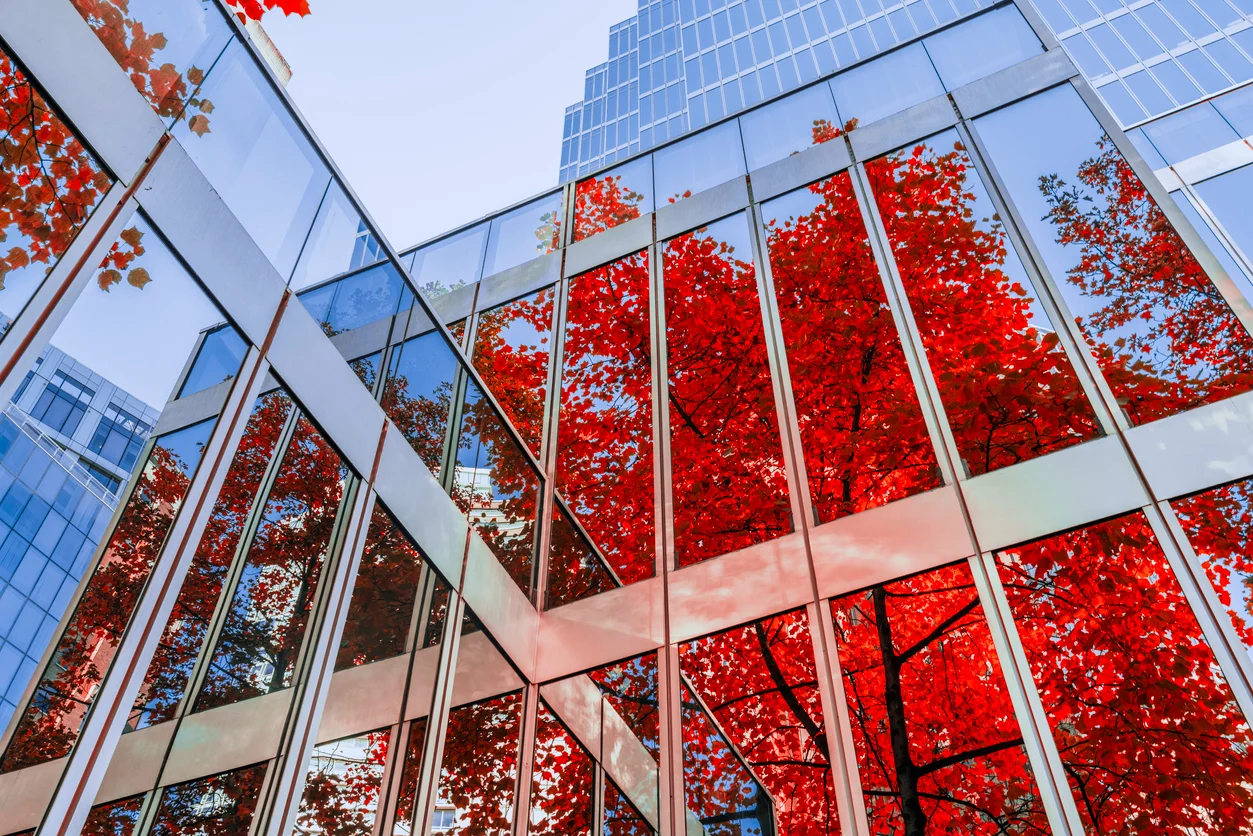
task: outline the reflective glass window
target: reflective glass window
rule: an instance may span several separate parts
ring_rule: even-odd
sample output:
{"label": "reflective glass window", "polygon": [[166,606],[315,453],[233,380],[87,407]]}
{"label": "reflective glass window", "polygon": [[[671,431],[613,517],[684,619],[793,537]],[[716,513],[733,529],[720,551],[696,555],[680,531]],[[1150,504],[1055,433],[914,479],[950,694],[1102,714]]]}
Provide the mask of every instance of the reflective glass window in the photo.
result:
{"label": "reflective glass window", "polygon": [[604,785],[603,805],[604,809],[603,836],[653,836],[656,832],[648,822],[631,804],[629,800],[614,784],[611,780],[605,780]]}
{"label": "reflective glass window", "polygon": [[530,802],[530,832],[540,836],[562,836],[591,832],[593,807],[593,761],[586,751],[564,726],[547,704],[541,703],[538,713]]}
{"label": "reflective glass window", "polygon": [[1245,166],[1194,185],[1196,191],[1236,245],[1247,256],[1253,256],[1253,214],[1249,210],[1248,200],[1253,188],[1253,166]]}
{"label": "reflective glass window", "polygon": [[1014,6],[1007,6],[978,16],[924,39],[924,46],[946,88],[951,90],[1011,66],[1043,52],[1043,46],[1019,11]]}
{"label": "reflective glass window", "polygon": [[64,756],[71,751],[100,681],[106,675],[153,564],[181,506],[215,422],[211,419],[156,439],[142,472],[114,528],[110,538],[54,651],[54,662],[43,672],[31,701],[13,733],[0,765],[1,772],[10,772]]}
{"label": "reflective glass window", "polygon": [[138,458],[142,445],[153,428],[115,404],[110,404],[105,410],[88,445],[88,449],[129,472]]}
{"label": "reflective glass window", "polygon": [[956,565],[870,588],[832,601],[836,639],[865,805],[872,832],[980,832],[991,820],[1006,833],[1049,833],[1048,822],[1035,782],[972,573],[966,565]]}
{"label": "reflective glass window", "polygon": [[225,325],[207,333],[177,397],[182,398],[206,389],[217,384],[234,378],[240,369],[248,348],[247,343],[231,325]]}
{"label": "reflective glass window", "polygon": [[394,315],[412,305],[412,295],[397,269],[389,262],[345,277],[298,296],[328,336],[332,336],[365,326]]}
{"label": "reflective glass window", "polygon": [[484,223],[420,248],[410,255],[409,271],[419,290],[429,298],[433,298],[478,280],[482,274],[483,258],[489,230],[489,224]]}
{"label": "reflective glass window", "polygon": [[[812,833],[832,834],[840,832],[834,786],[810,628],[803,610],[770,618],[680,646],[681,670],[742,764],[725,771],[714,768],[711,774],[692,771],[700,762],[695,752],[707,753],[717,761],[737,759],[709,738],[709,720],[697,706],[689,708],[685,700],[683,736],[686,791],[689,809],[710,826],[715,815],[739,812],[750,818],[740,807],[755,800],[742,794],[746,787],[758,783],[766,790],[755,795],[757,815],[773,798],[773,817],[779,836],[805,836]],[[746,767],[754,784],[744,784],[734,775]]]}
{"label": "reflective glass window", "polygon": [[172,2],[165,0],[73,0],[74,6],[138,90],[160,116],[169,119],[180,116],[184,105],[194,94],[208,71],[231,37],[230,26],[214,3],[203,0]]}
{"label": "reflective glass window", "polygon": [[668,394],[675,537],[678,565],[688,565],[789,533],[792,525],[783,457],[748,225],[744,215],[737,215],[667,242],[664,251]]}
{"label": "reflective glass window", "polygon": [[559,498],[555,504],[551,522],[548,574],[545,607],[550,608],[585,598],[616,587],[619,583],[613,573],[568,513],[561,507],[562,503]]}
{"label": "reflective glass window", "polygon": [[361,217],[338,182],[332,181],[323,198],[308,239],[304,244],[298,263],[291,277],[290,286],[298,290],[331,277],[375,263],[386,257],[379,242]]}
{"label": "reflective glass window", "polygon": [[376,353],[351,360],[349,366],[359,378],[363,384],[371,393],[375,392],[382,361],[382,351]]}
{"label": "reflective glass window", "polygon": [[400,785],[395,810],[395,819],[392,832],[393,836],[412,836],[414,829],[412,824],[420,774],[422,757],[428,723],[426,717],[412,721],[409,728],[403,763],[401,767]]}
{"label": "reflective glass window", "polygon": [[0,257],[0,307],[9,318],[17,316],[75,237],[113,181],[100,164],[71,131],[8,54],[0,50],[0,145],[8,152],[0,156],[0,237],[5,242]]}
{"label": "reflective glass window", "polygon": [[373,832],[391,733],[386,729],[315,746],[311,754],[302,798],[296,821],[296,833],[369,834]]}
{"label": "reflective glass window", "polygon": [[1147,124],[1142,128],[1155,147],[1169,164],[1178,163],[1222,145],[1239,140],[1239,136],[1210,103],[1203,103]]}
{"label": "reflective glass window", "polygon": [[740,124],[748,170],[755,170],[838,136],[840,123],[829,88],[825,85],[815,85],[740,117]]}
{"label": "reflective glass window", "polygon": [[134,730],[172,719],[183,699],[210,628],[224,582],[242,538],[263,479],[293,411],[292,399],[280,390],[265,394],[256,401],[168,620],[127,723],[127,730]]}
{"label": "reflective glass window", "polygon": [[581,240],[654,211],[652,156],[644,156],[579,183],[576,187],[575,198],[574,241]]}
{"label": "reflective glass window", "polygon": [[1253,772],[1253,735],[1220,671],[1218,663],[1147,520],[1138,513],[1004,551],[998,555],[997,567],[1021,642],[1085,829],[1092,833],[1145,832],[1237,833],[1246,828],[1253,794],[1248,778]]}
{"label": "reflective glass window", "polygon": [[534,564],[533,547],[537,527],[539,475],[492,405],[475,383],[468,383],[464,402],[462,423],[456,453],[453,498],[523,592],[529,595],[532,589]]}
{"label": "reflective glass window", "polygon": [[214,103],[211,112],[201,112],[175,126],[172,133],[282,276],[290,275],[330,181],[330,173],[261,72],[248,48],[236,39],[227,48],[204,83],[200,98]]}
{"label": "reflective glass window", "polygon": [[555,290],[550,288],[524,298],[481,312],[476,326],[473,364],[533,454],[539,455],[549,372],[550,339],[553,318]]}
{"label": "reflective glass window", "polygon": [[339,456],[305,417],[300,418],[275,476],[230,601],[195,708],[199,711],[278,691],[291,686],[299,653],[322,578],[349,472]]}
{"label": "reflective glass window", "polygon": [[144,800],[143,796],[97,805],[90,809],[80,836],[132,836],[138,823]]}
{"label": "reflective glass window", "polygon": [[1054,328],[980,178],[955,130],[947,132],[866,165],[888,237],[961,457],[970,473],[977,475],[1078,443],[1099,434],[1099,426]]}
{"label": "reflective glass window", "polygon": [[938,464],[882,282],[867,237],[850,176],[843,173],[763,205],[767,245],[812,501],[818,522],[824,522],[939,486]]}
{"label": "reflective glass window", "polygon": [[1253,299],[1253,282],[1248,273],[1235,259],[1228,245],[1219,240],[1214,230],[1201,216],[1189,198],[1184,195],[1182,191],[1176,190],[1170,194],[1204,242],[1214,254],[1223,268],[1246,298]]}
{"label": "reflective glass window", "polygon": [[842,122],[847,126],[865,125],[937,96],[945,95],[945,89],[922,44],[918,43],[909,46],[835,76],[830,82]]}
{"label": "reflective glass window", "polygon": [[53,431],[69,437],[75,434],[96,393],[74,378],[59,370],[53,373],[52,381],[46,386],[31,410],[30,415]]}
{"label": "reflective glass window", "polygon": [[561,244],[561,192],[557,192],[492,219],[483,275],[490,276],[555,250]]}
{"label": "reflective glass window", "polygon": [[733,748],[714,723],[709,713],[687,685],[683,684],[680,689],[683,755],[684,798],[687,816],[696,820],[702,829],[721,826],[724,832],[753,834],[773,832],[774,811],[771,797],[745,765],[740,752]]}
{"label": "reflective glass window", "polygon": [[382,403],[384,410],[430,470],[437,476],[441,471],[452,402],[453,379],[458,369],[456,355],[438,331],[430,331],[407,341],[392,351]]}
{"label": "reflective glass window", "polygon": [[470,705],[455,707],[449,713],[438,795],[451,813],[448,829],[442,832],[456,836],[506,836],[511,832],[515,801],[514,785],[517,780],[521,721],[521,694],[514,693]]}
{"label": "reflective glass window", "polygon": [[262,784],[266,774],[266,766],[261,764],[226,773],[165,787],[150,836],[204,836],[248,833],[254,816]]}
{"label": "reflective glass window", "polygon": [[1224,117],[1242,137],[1253,135],[1253,87],[1246,86],[1231,91],[1213,100],[1214,105]]}
{"label": "reflective glass window", "polygon": [[[648,259],[646,250],[575,278],[569,283],[561,376],[561,397],[557,436],[556,485],[573,513],[622,582],[631,583],[654,575],[655,531],[652,407],[652,363]],[[561,597],[569,593],[552,590]]]}
{"label": "reflective glass window", "polygon": [[1071,86],[1062,86],[976,120],[979,131],[1050,272],[1122,408],[1134,425],[1247,391],[1253,384],[1253,342],[1146,189]]}
{"label": "reflective glass window", "polygon": [[746,170],[743,150],[737,122],[731,121],[694,135],[654,153],[655,194],[659,205],[675,202],[743,175]]}
{"label": "reflective glass window", "polygon": [[[336,668],[341,669],[392,657],[405,652],[421,585],[424,580],[434,586],[445,586],[428,566],[422,553],[380,503],[375,505],[352,596],[352,600],[342,636]],[[417,628],[425,632],[423,624]]]}

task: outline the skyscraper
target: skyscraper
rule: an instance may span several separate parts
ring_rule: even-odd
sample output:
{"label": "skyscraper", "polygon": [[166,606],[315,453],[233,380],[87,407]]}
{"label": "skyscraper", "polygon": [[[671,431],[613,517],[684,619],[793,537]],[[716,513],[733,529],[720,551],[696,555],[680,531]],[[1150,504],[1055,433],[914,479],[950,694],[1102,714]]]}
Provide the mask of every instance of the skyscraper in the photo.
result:
{"label": "skyscraper", "polygon": [[[0,5],[0,98],[11,142],[31,143],[53,179],[21,177],[30,155],[0,155],[10,252],[4,293],[25,287],[26,300],[0,343],[0,399],[8,400],[48,343],[93,345],[92,364],[133,391],[169,393],[134,476],[0,741],[0,834],[371,833],[620,834],[1155,833],[1214,836],[1253,833],[1253,567],[1248,552],[1253,473],[1253,311],[1192,200],[1210,169],[1161,166],[1140,151],[1030,5],[1006,2],[966,13],[881,53],[400,253],[389,247],[226,7],[197,0],[102,5],[52,0]],[[118,46],[117,32],[161,32]]]}

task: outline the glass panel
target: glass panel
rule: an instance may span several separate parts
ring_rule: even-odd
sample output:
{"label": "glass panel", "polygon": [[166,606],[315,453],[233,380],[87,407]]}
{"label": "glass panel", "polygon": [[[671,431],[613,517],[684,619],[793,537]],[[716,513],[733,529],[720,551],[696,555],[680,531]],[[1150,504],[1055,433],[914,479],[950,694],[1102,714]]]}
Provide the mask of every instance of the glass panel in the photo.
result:
{"label": "glass panel", "polygon": [[551,608],[582,599],[619,586],[619,582],[565,510],[561,507],[564,503],[558,498],[555,504],[551,521],[551,540],[549,553],[548,582],[544,608]]}
{"label": "glass panel", "polygon": [[982,833],[993,821],[1002,833],[1050,833],[1049,827],[975,584],[969,568],[962,564],[882,585],[832,601],[835,633],[865,803],[872,832]]}
{"label": "glass panel", "polygon": [[1239,140],[1239,136],[1210,103],[1203,103],[1147,124],[1142,128],[1154,146],[1169,164],[1178,163],[1222,145]]}
{"label": "glass panel", "polygon": [[482,274],[481,267],[490,224],[483,223],[469,229],[424,247],[412,254],[410,273],[418,289],[428,298],[434,298],[457,288],[476,282]]}
{"label": "glass panel", "polygon": [[373,393],[376,387],[382,360],[382,351],[373,354],[351,360],[349,366],[359,378],[365,387]]}
{"label": "glass panel", "polygon": [[652,358],[649,307],[649,260],[645,251],[572,279],[568,291],[559,418],[556,482],[569,507],[621,581],[628,584],[653,576],[655,560],[654,487],[652,409]]}
{"label": "glass panel", "polygon": [[453,708],[449,714],[438,794],[440,801],[451,813],[448,829],[442,832],[455,836],[506,836],[511,832],[515,801],[514,788],[517,779],[522,700],[520,692],[469,705]]}
{"label": "glass panel", "polygon": [[551,288],[480,313],[476,330],[473,362],[489,391],[493,394],[524,441],[535,455],[539,454],[542,433],[549,367],[549,347],[553,316],[555,291]]}
{"label": "glass panel", "polygon": [[773,806],[769,796],[744,765],[740,753],[731,747],[704,707],[685,683],[681,688],[681,706],[685,802],[688,820],[696,819],[704,833],[711,829],[718,834],[773,834]]}
{"label": "glass panel", "polygon": [[[0,304],[9,319],[18,315],[90,216],[97,203],[112,184],[112,180],[6,53],[0,50],[0,143],[7,149],[23,149],[26,154],[6,153],[0,157],[0,238]],[[8,320],[4,319],[0,334],[8,328]]]}
{"label": "glass panel", "polygon": [[675,202],[733,179],[746,173],[744,156],[737,122],[731,121],[689,137],[680,142],[657,151],[654,155],[655,194],[660,205]]}
{"label": "glass panel", "polygon": [[654,211],[652,156],[645,156],[592,178],[582,181],[577,185],[575,197],[574,240],[578,241]]}
{"label": "glass panel", "polygon": [[325,279],[369,265],[386,258],[381,245],[365,223],[338,182],[332,181],[322,201],[308,239],[304,244],[299,261],[291,277],[290,286],[297,290]]}
{"label": "glass panel", "polygon": [[916,43],[836,76],[830,82],[842,122],[849,129],[875,121],[937,96],[945,95],[945,89],[921,43]]}
{"label": "glass panel", "polygon": [[838,175],[764,205],[767,243],[816,521],[825,522],[939,486],[938,464],[881,279],[870,247],[849,174]]}
{"label": "glass panel", "polygon": [[792,530],[787,485],[748,225],[742,214],[666,242],[664,253],[668,391],[674,509],[675,547],[680,567],[784,535]]}
{"label": "glass panel", "polygon": [[296,833],[357,834],[370,834],[373,830],[389,743],[390,731],[382,730],[321,745],[314,746],[296,823]]}
{"label": "glass panel", "polygon": [[445,585],[430,570],[423,555],[381,504],[376,503],[356,580],[336,665],[337,670],[392,657],[405,652],[423,573],[436,585]]}
{"label": "glass panel", "polygon": [[648,823],[631,805],[629,801],[609,779],[604,781],[604,811],[603,836],[653,836],[656,832]]}
{"label": "glass panel", "polygon": [[45,670],[0,762],[0,772],[10,772],[58,758],[71,752],[98,686],[107,672],[155,560],[183,501],[215,422],[211,419],[157,439],[97,567],[88,581],[54,653],[54,662]]}
{"label": "glass panel", "polygon": [[557,192],[492,219],[483,276],[490,276],[555,250],[561,244],[561,192]]}
{"label": "glass panel", "polygon": [[392,832],[393,836],[411,836],[414,832],[412,822],[421,768],[422,755],[427,729],[427,718],[422,718],[413,721],[410,727],[402,768],[394,824]]}
{"label": "glass panel", "polygon": [[1253,217],[1248,210],[1248,197],[1253,186],[1253,166],[1245,166],[1197,184],[1194,188],[1235,244],[1247,256],[1253,256]]}
{"label": "glass panel", "polygon": [[531,790],[530,833],[540,836],[565,836],[569,834],[586,834],[591,832],[593,805],[593,763],[591,757],[565,728],[545,703],[539,705]]}
{"label": "glass panel", "polygon": [[951,90],[1044,52],[1042,44],[1017,9],[1011,5],[979,16],[924,39],[924,46],[946,88]]}
{"label": "glass panel", "polygon": [[438,476],[441,471],[452,402],[453,381],[458,368],[456,355],[437,331],[431,331],[409,340],[393,350],[382,402],[384,410],[432,473]]}
{"label": "glass panel", "polygon": [[1253,773],[1253,737],[1146,517],[1136,514],[1000,552],[997,568],[1085,829],[1092,833],[1157,832],[1228,834],[1245,830],[1253,793],[1247,777]]}
{"label": "glass panel", "polygon": [[266,770],[265,763],[231,772],[164,788],[162,799],[151,832],[151,836],[232,836],[249,832]]}
{"label": "glass panel", "polygon": [[234,40],[217,62],[202,88],[200,113],[174,126],[172,133],[282,276],[290,276],[331,178],[330,173],[260,71],[247,47]]}
{"label": "glass panel", "polygon": [[826,85],[817,85],[798,92],[781,100],[742,116],[739,121],[743,138],[747,167],[752,171],[839,136],[840,122],[830,90]]}
{"label": "glass panel", "polygon": [[1253,298],[1253,282],[1244,268],[1236,263],[1229,245],[1220,242],[1214,228],[1205,220],[1201,216],[1191,200],[1180,191],[1176,190],[1170,193],[1172,198],[1204,242],[1208,246],[1230,278],[1234,281],[1246,299]]}
{"label": "glass panel", "polygon": [[1135,425],[1247,391],[1253,383],[1253,342],[1147,191],[1072,88],[1064,85],[979,119],[975,122],[1051,273],[1123,409]]}
{"label": "glass panel", "polygon": [[[680,647],[681,670],[731,746],[774,801],[775,823],[779,836],[840,833],[838,815],[809,624],[803,610],[767,619],[685,644]],[[689,749],[702,749],[709,744],[699,738],[708,732],[704,723],[688,724],[687,720],[696,710],[685,703],[683,736],[689,807],[694,809]],[[706,797],[707,812],[722,807],[732,811],[746,800],[729,791],[723,799],[711,791]]]}
{"label": "glass panel", "polygon": [[1037,293],[956,131],[949,131],[868,164],[867,170],[893,251],[962,460],[971,474],[978,475],[1075,444],[1101,434],[1096,418]]}
{"label": "glass panel", "polygon": [[206,334],[195,360],[177,396],[181,398],[197,393],[225,381],[233,379],[240,369],[248,348],[247,344],[235,329],[228,324]]}
{"label": "glass panel", "polygon": [[463,418],[456,454],[453,499],[469,518],[471,523],[522,591],[530,596],[533,580],[533,545],[537,527],[539,475],[506,428],[502,420],[476,384],[468,383]]}
{"label": "glass panel", "polygon": [[284,689],[292,684],[296,663],[332,540],[349,472],[342,460],[306,418],[301,417],[270,489],[256,534],[252,540],[194,710],[200,711]]}
{"label": "glass panel", "polygon": [[293,410],[291,399],[281,390],[262,395],[256,402],[168,621],[144,679],[144,684],[130,715],[126,729],[134,730],[172,719],[184,696],[210,626],[224,582],[242,537],[264,476]]}
{"label": "glass panel", "polygon": [[[307,293],[314,303],[308,306],[311,315],[319,319],[322,329],[329,337],[365,326],[394,315],[412,304],[412,298],[398,270],[389,262],[376,267],[359,272]],[[306,297],[303,293],[298,298],[304,301]]]}
{"label": "glass panel", "polygon": [[173,3],[168,0],[73,0],[74,6],[139,91],[159,115],[167,119],[177,117],[231,37],[230,27],[215,4],[206,0]]}
{"label": "glass panel", "polygon": [[1253,481],[1246,480],[1183,499],[1172,501],[1171,505],[1200,561],[1213,588],[1249,658],[1253,661],[1253,613],[1253,546],[1250,542],[1250,521],[1253,517]]}
{"label": "glass panel", "polygon": [[133,798],[92,807],[85,822],[81,836],[129,836],[134,833],[143,805],[143,796]]}

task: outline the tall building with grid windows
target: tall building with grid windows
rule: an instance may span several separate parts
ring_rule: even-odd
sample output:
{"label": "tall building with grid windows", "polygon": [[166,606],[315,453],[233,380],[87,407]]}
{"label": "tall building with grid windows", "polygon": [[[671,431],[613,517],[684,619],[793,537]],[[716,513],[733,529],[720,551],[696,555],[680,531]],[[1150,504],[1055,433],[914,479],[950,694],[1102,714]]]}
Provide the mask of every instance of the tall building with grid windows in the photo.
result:
{"label": "tall building with grid windows", "polygon": [[[19,313],[0,340],[0,402],[9,402],[48,345],[93,344],[92,369],[137,391],[169,393],[116,505],[0,736],[0,836],[344,833],[676,836],[979,833],[1253,834],[1253,514],[1253,313],[1234,222],[1213,225],[1214,183],[1239,174],[1249,148],[1232,139],[1169,163],[1153,126],[1231,103],[1206,99],[1129,133],[1027,0],[965,10],[914,34],[868,15],[900,42],[796,87],[766,100],[708,121],[592,172],[400,253],[387,244],[234,16],[216,0],[0,2],[0,91],[5,147],[30,147],[50,172],[33,192],[25,155],[0,155],[5,289]],[[676,55],[684,26],[661,10],[661,52]],[[0,431],[0,457],[30,445]],[[117,44],[118,31],[155,35]]]}

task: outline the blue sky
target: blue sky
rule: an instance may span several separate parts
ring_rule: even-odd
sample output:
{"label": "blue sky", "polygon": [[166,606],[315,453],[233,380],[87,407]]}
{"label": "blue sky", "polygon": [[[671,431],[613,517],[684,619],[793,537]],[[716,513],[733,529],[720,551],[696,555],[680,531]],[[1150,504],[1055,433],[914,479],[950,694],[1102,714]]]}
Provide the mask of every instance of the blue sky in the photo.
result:
{"label": "blue sky", "polygon": [[477,0],[473,3],[432,0],[311,0],[312,14],[303,20],[272,13],[262,22],[294,70],[289,92],[391,243],[400,249],[556,185],[564,107],[582,98],[584,70],[607,59],[608,26],[635,14],[637,0]]}

